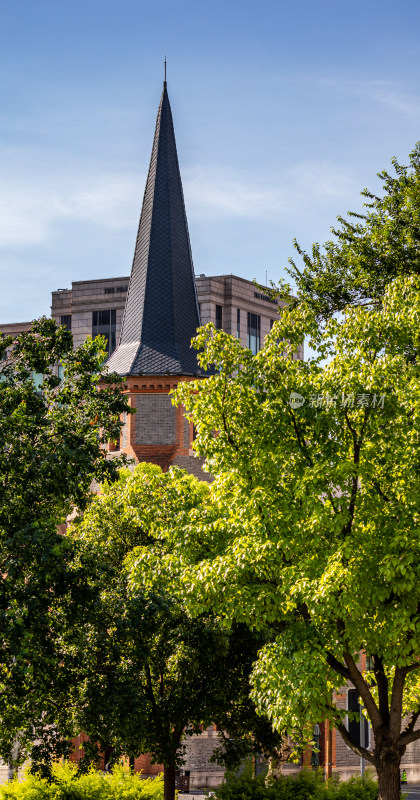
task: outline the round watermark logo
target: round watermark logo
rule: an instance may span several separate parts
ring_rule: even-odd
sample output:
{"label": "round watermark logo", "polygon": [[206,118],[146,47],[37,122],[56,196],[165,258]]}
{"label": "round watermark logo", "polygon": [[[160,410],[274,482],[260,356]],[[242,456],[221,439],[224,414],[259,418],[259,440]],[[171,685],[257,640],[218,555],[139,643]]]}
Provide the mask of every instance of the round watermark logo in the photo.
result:
{"label": "round watermark logo", "polygon": [[290,396],[289,397],[289,401],[288,401],[291,407],[296,409],[297,408],[301,407],[305,403],[305,399],[303,396],[296,392],[291,392]]}

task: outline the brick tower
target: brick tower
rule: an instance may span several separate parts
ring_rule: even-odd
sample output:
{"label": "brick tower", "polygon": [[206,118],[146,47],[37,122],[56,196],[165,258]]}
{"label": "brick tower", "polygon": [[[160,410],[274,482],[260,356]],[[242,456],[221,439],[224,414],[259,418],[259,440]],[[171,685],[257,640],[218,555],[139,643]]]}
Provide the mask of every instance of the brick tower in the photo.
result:
{"label": "brick tower", "polygon": [[122,432],[121,449],[136,460],[156,463],[166,470],[173,463],[205,479],[199,460],[195,458],[191,449],[192,427],[183,416],[182,409],[173,407],[169,394],[179,381],[188,381],[205,375],[197,363],[196,353],[189,345],[200,323],[192,257],[171,109],[165,80],[158,112],[150,164],[145,190],[119,344],[107,363],[109,370],[127,377],[125,383],[130,403],[136,410],[136,415],[128,415]]}

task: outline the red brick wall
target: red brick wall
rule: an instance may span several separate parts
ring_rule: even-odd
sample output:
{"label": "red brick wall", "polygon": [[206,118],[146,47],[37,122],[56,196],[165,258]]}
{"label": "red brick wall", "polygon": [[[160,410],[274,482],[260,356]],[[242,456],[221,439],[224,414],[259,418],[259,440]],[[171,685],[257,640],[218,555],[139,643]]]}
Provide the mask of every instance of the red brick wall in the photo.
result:
{"label": "red brick wall", "polygon": [[77,764],[84,755],[83,744],[89,740],[88,736],[82,732],[80,735],[72,739],[73,750],[70,755],[69,760]]}
{"label": "red brick wall", "polygon": [[[127,414],[126,431],[121,437],[121,450],[137,462],[145,461],[156,464],[166,471],[178,456],[184,457],[191,457],[190,451],[193,435],[193,425],[185,419],[182,407],[175,408],[168,401],[168,405],[156,403],[155,416],[155,430],[152,431],[154,421],[153,397],[169,397],[169,393],[176,388],[179,381],[192,381],[190,377],[174,377],[150,376],[146,377],[128,377],[124,389],[124,394],[128,394],[130,406],[134,408],[138,407],[135,414]],[[155,440],[153,444],[139,443],[142,427],[147,428]],[[150,398],[150,403],[141,404],[141,396]]]}
{"label": "red brick wall", "polygon": [[142,772],[146,776],[154,776],[163,772],[163,765],[156,764],[152,764],[149,755],[145,754],[137,757],[134,761],[134,772]]}

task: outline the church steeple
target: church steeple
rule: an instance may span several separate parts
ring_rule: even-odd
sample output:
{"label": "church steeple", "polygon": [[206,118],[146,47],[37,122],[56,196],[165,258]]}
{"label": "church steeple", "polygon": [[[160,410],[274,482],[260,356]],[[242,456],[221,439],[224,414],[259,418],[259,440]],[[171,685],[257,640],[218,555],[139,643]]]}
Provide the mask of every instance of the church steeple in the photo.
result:
{"label": "church steeple", "polygon": [[189,345],[200,323],[190,242],[171,110],[167,90],[166,75],[158,113],[151,157],[137,237],[130,281],[119,344],[107,363],[110,372],[116,372],[122,375],[161,375],[196,376],[204,374],[197,364],[196,352]]}

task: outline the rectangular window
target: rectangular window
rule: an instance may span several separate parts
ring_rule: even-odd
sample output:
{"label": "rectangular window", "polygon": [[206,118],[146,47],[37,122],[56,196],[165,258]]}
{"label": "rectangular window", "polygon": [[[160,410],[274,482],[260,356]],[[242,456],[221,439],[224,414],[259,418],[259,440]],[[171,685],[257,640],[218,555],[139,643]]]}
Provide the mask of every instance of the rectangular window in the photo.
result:
{"label": "rectangular window", "polygon": [[60,325],[64,327],[69,331],[71,331],[72,316],[70,315],[62,315],[60,318]]}
{"label": "rectangular window", "polygon": [[216,316],[215,327],[218,329],[222,329],[222,306],[218,305],[217,304],[215,308],[216,312]]}
{"label": "rectangular window", "polygon": [[237,309],[237,318],[236,335],[239,340],[240,338],[240,320],[241,314],[240,309]]}
{"label": "rectangular window", "polygon": [[271,330],[276,320],[272,319],[270,319],[270,330]]}
{"label": "rectangular window", "polygon": [[94,311],[92,317],[92,337],[99,335],[105,336],[107,343],[106,347],[107,355],[110,356],[115,349],[116,345],[116,312],[115,308],[110,310],[106,310]]}
{"label": "rectangular window", "polygon": [[[354,743],[358,746],[369,747],[369,725],[367,720],[360,715],[359,719],[348,720],[348,731]],[[347,693],[347,710],[351,712],[356,712],[360,714],[361,709],[358,692],[356,689],[349,689]]]}
{"label": "rectangular window", "polygon": [[44,375],[41,373],[37,373],[33,371],[32,374],[32,380],[35,387],[35,391],[38,393],[42,393],[42,387],[44,379]]}
{"label": "rectangular window", "polygon": [[320,768],[320,761],[319,757],[320,751],[320,742],[321,734],[320,727],[317,723],[313,727],[313,735],[311,753],[311,768]]}
{"label": "rectangular window", "polygon": [[247,347],[251,350],[254,355],[260,350],[260,340],[261,320],[260,316],[252,313],[248,312],[247,317]]}

